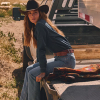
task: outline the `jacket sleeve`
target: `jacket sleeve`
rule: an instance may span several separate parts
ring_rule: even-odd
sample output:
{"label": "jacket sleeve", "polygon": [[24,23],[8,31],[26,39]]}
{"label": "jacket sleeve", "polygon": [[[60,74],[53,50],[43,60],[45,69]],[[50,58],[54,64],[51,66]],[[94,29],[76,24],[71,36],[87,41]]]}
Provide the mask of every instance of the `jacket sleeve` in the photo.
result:
{"label": "jacket sleeve", "polygon": [[46,36],[47,30],[44,25],[40,24],[42,23],[37,23],[36,27],[37,41],[37,58],[39,62],[41,70],[41,72],[46,72],[47,61],[46,60]]}

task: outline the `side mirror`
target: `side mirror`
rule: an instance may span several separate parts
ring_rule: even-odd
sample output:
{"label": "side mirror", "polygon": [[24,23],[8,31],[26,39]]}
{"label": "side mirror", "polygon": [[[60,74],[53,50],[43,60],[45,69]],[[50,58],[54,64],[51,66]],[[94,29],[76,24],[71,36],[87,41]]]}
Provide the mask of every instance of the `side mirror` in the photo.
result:
{"label": "side mirror", "polygon": [[14,7],[12,10],[12,14],[13,20],[17,21],[24,20],[25,15],[24,17],[24,15],[22,16],[19,10],[21,8],[17,7]]}

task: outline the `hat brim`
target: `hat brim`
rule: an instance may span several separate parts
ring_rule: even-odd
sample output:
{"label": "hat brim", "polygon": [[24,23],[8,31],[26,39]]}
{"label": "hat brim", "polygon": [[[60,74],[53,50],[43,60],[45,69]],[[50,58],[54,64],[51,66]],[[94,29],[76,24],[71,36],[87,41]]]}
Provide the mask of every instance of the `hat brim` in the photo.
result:
{"label": "hat brim", "polygon": [[39,10],[46,13],[47,14],[49,10],[49,9],[48,5],[43,5],[35,9],[32,9],[24,11],[20,9],[18,10],[25,15],[28,11],[35,10]]}

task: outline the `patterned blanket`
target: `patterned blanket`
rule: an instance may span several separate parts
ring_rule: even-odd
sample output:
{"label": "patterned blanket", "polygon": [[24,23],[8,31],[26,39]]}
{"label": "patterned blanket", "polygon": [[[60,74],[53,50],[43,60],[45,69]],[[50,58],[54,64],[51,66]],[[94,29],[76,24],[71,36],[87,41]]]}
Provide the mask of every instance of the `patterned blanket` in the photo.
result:
{"label": "patterned blanket", "polygon": [[78,69],[73,69],[64,67],[62,68],[57,67],[59,68],[54,68],[54,69],[53,73],[50,73],[46,78],[47,81],[56,80],[56,79],[59,80],[66,82],[80,82],[85,81],[96,80],[100,79],[100,64],[91,64],[91,65]]}

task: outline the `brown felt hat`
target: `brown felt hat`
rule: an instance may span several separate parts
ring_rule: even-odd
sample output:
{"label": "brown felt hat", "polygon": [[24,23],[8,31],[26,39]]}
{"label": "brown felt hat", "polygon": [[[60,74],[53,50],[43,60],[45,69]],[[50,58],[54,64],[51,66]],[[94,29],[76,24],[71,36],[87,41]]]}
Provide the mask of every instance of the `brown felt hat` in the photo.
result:
{"label": "brown felt hat", "polygon": [[40,6],[39,3],[34,0],[29,0],[27,3],[26,7],[26,11],[24,11],[20,9],[19,10],[21,13],[26,14],[27,11],[34,10],[39,10],[46,13],[47,14],[49,10],[49,9],[48,5],[44,5]]}

